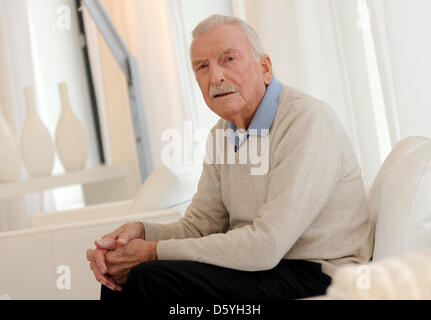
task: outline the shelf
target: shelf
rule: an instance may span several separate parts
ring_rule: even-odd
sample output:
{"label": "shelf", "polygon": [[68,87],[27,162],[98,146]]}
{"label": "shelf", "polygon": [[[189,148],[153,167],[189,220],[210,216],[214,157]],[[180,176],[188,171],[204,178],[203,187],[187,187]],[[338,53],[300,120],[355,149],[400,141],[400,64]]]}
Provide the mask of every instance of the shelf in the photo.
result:
{"label": "shelf", "polygon": [[108,182],[114,180],[126,180],[130,175],[133,167],[127,164],[118,164],[103,166],[77,171],[69,172],[59,175],[35,178],[26,180],[4,183],[0,183],[0,200],[30,193],[40,192],[46,190],[62,187],[70,185],[81,184],[85,185],[96,184],[104,182]]}

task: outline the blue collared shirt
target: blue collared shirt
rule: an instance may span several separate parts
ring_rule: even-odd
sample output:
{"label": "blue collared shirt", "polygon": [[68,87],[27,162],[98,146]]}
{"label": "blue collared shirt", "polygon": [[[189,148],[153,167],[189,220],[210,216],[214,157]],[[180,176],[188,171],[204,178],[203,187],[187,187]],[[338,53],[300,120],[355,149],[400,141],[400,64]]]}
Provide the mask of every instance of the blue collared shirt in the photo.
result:
{"label": "blue collared shirt", "polygon": [[265,94],[246,132],[245,138],[240,141],[238,136],[236,124],[229,122],[229,126],[228,139],[236,148],[234,149],[238,150],[250,135],[266,136],[268,133],[273,121],[278,107],[279,101],[280,96],[283,89],[283,85],[273,76],[272,79],[266,90]]}

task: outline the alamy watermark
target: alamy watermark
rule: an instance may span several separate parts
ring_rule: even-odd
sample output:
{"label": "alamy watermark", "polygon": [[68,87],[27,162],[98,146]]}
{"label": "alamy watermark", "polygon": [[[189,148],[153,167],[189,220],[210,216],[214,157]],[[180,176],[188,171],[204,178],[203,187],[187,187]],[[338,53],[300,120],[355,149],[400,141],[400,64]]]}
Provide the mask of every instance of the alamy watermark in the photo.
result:
{"label": "alamy watermark", "polygon": [[193,164],[198,165],[204,162],[207,164],[237,164],[250,165],[250,175],[265,175],[269,169],[269,129],[262,129],[259,133],[257,129],[248,129],[248,137],[240,146],[236,152],[234,144],[230,140],[239,139],[238,133],[229,128],[227,129],[216,129],[212,131],[204,130],[199,130],[194,134],[191,122],[185,120],[183,133],[179,130],[172,128],[164,130],[161,136],[162,142],[168,142],[163,147],[161,151],[161,159],[163,163],[167,165],[176,164]]}
{"label": "alamy watermark", "polygon": [[71,8],[67,5],[60,5],[57,7],[56,14],[57,14],[56,25],[57,29],[62,30],[70,30],[71,28]]}
{"label": "alamy watermark", "polygon": [[58,278],[57,276],[56,286],[58,290],[70,290],[71,288],[71,270],[70,266],[66,265],[59,265],[56,270],[57,274],[59,274]]}
{"label": "alamy watermark", "polygon": [[356,285],[359,290],[370,290],[371,286],[371,270],[370,266],[366,265],[361,265],[356,268],[356,272],[358,275],[357,282],[356,280]]}

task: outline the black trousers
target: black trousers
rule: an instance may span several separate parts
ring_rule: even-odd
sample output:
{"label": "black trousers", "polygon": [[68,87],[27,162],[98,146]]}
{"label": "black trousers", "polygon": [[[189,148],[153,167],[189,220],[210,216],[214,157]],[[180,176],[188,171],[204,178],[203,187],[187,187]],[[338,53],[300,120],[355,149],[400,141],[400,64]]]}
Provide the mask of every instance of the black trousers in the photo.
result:
{"label": "black trousers", "polygon": [[280,300],[304,298],[324,294],[331,281],[330,277],[321,272],[321,264],[300,260],[290,260],[282,259],[278,265],[270,270],[252,272],[235,270],[202,263],[187,261],[171,261],[165,260],[145,262],[133,268],[130,272],[126,283],[123,287],[123,291],[113,291],[102,285],[101,294],[101,300],[105,301],[132,300],[137,300],[149,302],[210,302],[228,300]]}

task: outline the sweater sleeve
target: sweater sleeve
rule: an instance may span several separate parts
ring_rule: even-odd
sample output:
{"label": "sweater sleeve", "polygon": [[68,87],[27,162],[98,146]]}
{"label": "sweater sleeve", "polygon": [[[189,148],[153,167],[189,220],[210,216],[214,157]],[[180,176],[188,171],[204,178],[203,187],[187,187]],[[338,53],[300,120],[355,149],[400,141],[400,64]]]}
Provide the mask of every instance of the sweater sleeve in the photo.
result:
{"label": "sweater sleeve", "polygon": [[254,271],[270,269],[277,265],[316,218],[331,196],[337,183],[341,158],[341,152],[337,137],[334,119],[327,111],[319,107],[307,108],[303,105],[306,109],[290,119],[275,132],[274,147],[272,153],[269,190],[266,203],[259,210],[258,216],[254,219],[253,223],[227,232],[223,234],[213,234],[197,239],[169,240],[159,242],[157,252],[159,259],[172,260],[188,260],[201,262],[244,271]]}

